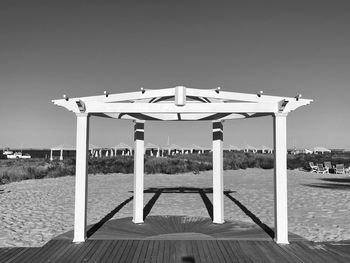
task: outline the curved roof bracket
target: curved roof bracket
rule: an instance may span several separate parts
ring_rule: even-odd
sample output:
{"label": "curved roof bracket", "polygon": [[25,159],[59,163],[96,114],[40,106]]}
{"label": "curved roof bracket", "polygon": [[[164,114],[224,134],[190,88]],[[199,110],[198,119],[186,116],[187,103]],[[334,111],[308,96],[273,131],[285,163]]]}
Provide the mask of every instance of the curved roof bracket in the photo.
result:
{"label": "curved roof bracket", "polygon": [[287,100],[283,100],[279,102],[278,105],[278,110],[279,112],[283,112],[285,108],[289,101]]}
{"label": "curved roof bracket", "polygon": [[76,103],[80,112],[82,113],[86,111],[86,107],[84,102],[82,100],[78,100],[77,102],[76,100]]}

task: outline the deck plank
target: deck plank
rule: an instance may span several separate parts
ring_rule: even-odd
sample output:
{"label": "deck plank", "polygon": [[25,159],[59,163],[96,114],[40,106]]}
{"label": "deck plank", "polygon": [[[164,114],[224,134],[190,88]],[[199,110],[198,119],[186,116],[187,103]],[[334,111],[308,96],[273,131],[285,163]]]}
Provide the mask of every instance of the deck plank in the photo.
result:
{"label": "deck plank", "polygon": [[148,244],[144,260],[145,263],[149,262],[150,263],[152,262],[151,258],[153,250],[153,248],[155,244],[156,241],[155,240],[152,240],[148,241]]}
{"label": "deck plank", "polygon": [[231,263],[232,262],[224,246],[223,247],[223,243],[226,241],[219,240],[215,240],[217,241],[213,242],[219,252],[223,257],[224,258],[224,262],[229,263]]}
{"label": "deck plank", "polygon": [[107,240],[102,240],[100,249],[95,252],[94,255],[93,255],[89,258],[87,262],[102,262],[101,260],[104,254],[110,253],[109,250],[109,249],[113,243],[111,242],[105,241]]}
{"label": "deck plank", "polygon": [[102,241],[93,241],[91,246],[87,249],[77,258],[76,262],[85,262],[92,258],[94,254],[102,248]]}
{"label": "deck plank", "polygon": [[127,249],[123,255],[123,259],[122,257],[121,262],[136,262],[132,260],[135,255],[136,249],[137,251],[138,243],[141,241],[139,240],[132,240],[128,247],[128,251]]}
{"label": "deck plank", "polygon": [[191,256],[194,258],[195,262],[201,262],[198,250],[196,245],[194,241],[192,240],[191,239],[189,247],[191,248]]}
{"label": "deck plank", "polygon": [[216,260],[219,260],[219,262],[226,262],[221,252],[220,251],[220,250],[216,243],[216,240],[211,240],[213,241],[206,241],[211,252],[214,258],[215,256]]}
{"label": "deck plank", "polygon": [[132,253],[131,256],[131,262],[139,262],[140,258],[140,253],[141,253],[144,241],[143,240],[139,240],[136,245],[134,251],[133,255]]}
{"label": "deck plank", "polygon": [[[238,262],[243,263],[249,263],[253,262],[246,254],[242,248],[239,244],[240,243],[234,242],[228,242],[228,244],[231,249],[231,253],[237,258]],[[240,241],[245,243],[247,241]]]}
{"label": "deck plank", "polygon": [[89,252],[94,243],[92,240],[88,240],[83,243],[77,244],[72,244],[68,245],[73,247],[76,246],[76,249],[73,249],[69,255],[71,256],[67,257],[63,256],[63,259],[58,262],[67,262],[68,260],[72,262],[80,262],[77,260],[81,257],[85,256],[85,254]]}
{"label": "deck plank", "polygon": [[164,262],[163,259],[164,254],[165,250],[164,245],[165,241],[161,241],[163,242],[159,242],[159,245],[157,257],[155,262],[163,263]]}
{"label": "deck plank", "polygon": [[162,241],[158,240],[155,240],[154,243],[153,250],[152,248],[152,253],[150,258],[152,263],[156,262],[158,253],[159,253],[159,245],[161,244],[158,244]]}
{"label": "deck plank", "polygon": [[164,240],[164,247],[163,258],[163,262],[169,262],[170,260],[170,245],[171,241],[167,240]]}
{"label": "deck plank", "polygon": [[23,253],[25,250],[25,248],[19,247],[21,248],[13,247],[10,247],[6,248],[1,248],[0,251],[0,262],[5,262],[9,260],[15,256],[15,255]]}
{"label": "deck plank", "polygon": [[[53,258],[54,259],[58,257],[60,257],[58,256],[65,253],[61,250],[65,251],[68,249],[69,245],[72,242],[56,240],[51,240],[43,246],[39,253],[37,254],[33,257],[33,261],[34,261],[38,258],[39,258],[44,262],[46,261],[51,262]],[[54,256],[57,255],[56,257]]]}
{"label": "deck plank", "polygon": [[350,244],[340,244],[324,243],[324,245],[327,249],[328,250],[332,251],[335,254],[340,257],[347,259],[348,262],[350,262]]}
{"label": "deck plank", "polygon": [[0,251],[0,262],[16,262],[18,258],[22,257],[27,258],[25,257],[30,257],[38,252],[40,248],[34,247],[35,248],[25,247],[12,247],[10,248],[1,248]]}
{"label": "deck plank", "polygon": [[113,262],[125,262],[126,259],[130,250],[130,248],[132,244],[133,240],[126,240],[125,243],[124,249],[118,253],[118,255],[114,260]]}
{"label": "deck plank", "polygon": [[118,252],[118,250],[122,243],[122,241],[118,240],[114,240],[112,241],[108,240],[111,244],[109,247],[108,252],[102,256],[100,261],[98,262],[104,262],[108,263],[109,262],[113,262],[114,255]]}
{"label": "deck plank", "polygon": [[149,242],[147,241],[142,241],[142,245],[141,250],[138,258],[139,262],[145,261],[143,260],[147,257],[146,256],[148,250]]}
{"label": "deck plank", "polygon": [[229,243],[231,242],[224,240],[226,241],[221,241],[223,247],[226,251],[228,255],[230,260],[229,262],[235,263],[239,262],[243,262],[238,259],[240,258],[237,258],[237,253],[233,253],[235,252],[232,250],[232,248]]}

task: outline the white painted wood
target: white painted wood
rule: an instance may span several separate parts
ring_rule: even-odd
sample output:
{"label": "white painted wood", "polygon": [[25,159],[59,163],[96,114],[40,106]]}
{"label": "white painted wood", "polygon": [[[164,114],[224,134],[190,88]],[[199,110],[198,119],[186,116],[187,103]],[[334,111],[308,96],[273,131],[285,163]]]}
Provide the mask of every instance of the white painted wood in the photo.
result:
{"label": "white painted wood", "polygon": [[92,101],[90,102],[86,102],[86,113],[114,113],[118,112],[123,113],[123,112],[130,113],[266,113],[270,112],[271,113],[278,112],[278,103],[271,102],[259,103],[209,103],[205,104],[201,103],[187,103],[186,105],[179,107],[172,103],[105,103]]}
{"label": "white painted wood", "polygon": [[86,101],[96,101],[111,102],[126,101],[141,100],[145,100],[159,97],[170,96],[175,96],[175,88],[167,88],[163,89],[146,89],[144,93],[140,91],[123,93],[115,94],[109,94],[107,98],[105,95],[103,95],[84,97],[75,98],[69,99],[75,101],[81,100]]}
{"label": "white painted wood", "polygon": [[77,113],[77,124],[76,147],[76,167],[75,190],[75,207],[74,230],[74,237],[73,242],[84,242],[86,238],[86,227],[87,205],[87,191],[88,187],[87,176],[87,166],[88,152],[89,130],[89,118],[88,114],[84,113]]}
{"label": "white painted wood", "polygon": [[[167,96],[175,96],[175,88],[167,88],[165,89],[148,89],[143,93],[140,91],[124,93],[114,94],[109,94],[107,98],[105,95],[90,96],[84,97],[69,98],[68,101],[64,99],[53,100],[51,101],[58,105],[65,104],[67,105],[70,104],[75,105],[76,101],[80,101],[80,100],[85,102],[90,101],[113,102],[124,101],[132,101],[141,100],[164,97]],[[277,102],[283,100],[296,100],[296,98],[265,95],[261,95],[260,97],[256,94],[241,93],[233,92],[221,91],[217,92],[213,89],[200,89],[186,88],[186,96],[193,96],[201,98],[205,97],[206,98],[211,99],[228,101],[229,100],[239,101],[254,102]],[[308,101],[309,103],[313,100],[301,99],[301,98],[296,102],[304,103]]]}
{"label": "white painted wood", "polygon": [[[204,89],[197,89],[187,88],[186,91],[186,95],[188,96],[192,96],[203,97],[211,99],[211,98],[228,101],[232,100],[234,101],[257,102],[278,102],[285,99],[288,100],[296,100],[294,99],[296,98],[265,95],[260,96],[260,97],[256,94],[240,93],[234,92],[230,92],[219,90],[221,91],[217,92],[213,89],[212,90]],[[301,99],[298,101],[305,104],[305,101],[311,101],[313,100]]]}
{"label": "white painted wood", "polygon": [[53,150],[51,148],[50,155],[50,161],[53,161]]}
{"label": "white painted wood", "polygon": [[[256,116],[255,113],[233,113],[223,116],[219,116],[214,113],[186,113],[181,115],[181,120],[184,121],[204,120],[208,121],[215,120],[225,120],[242,119],[246,118],[255,117],[271,116],[271,112],[267,113],[259,113],[259,116]],[[178,121],[179,119],[177,113],[161,113],[163,114],[152,113],[142,114],[142,118],[138,118],[131,115],[118,113],[98,113],[98,117],[100,117],[120,119],[137,120],[141,119],[148,120],[171,121]]]}
{"label": "white painted wood", "polygon": [[[219,224],[224,223],[224,202],[223,189],[224,191],[223,184],[223,142],[221,139],[213,140],[213,196],[213,222]],[[213,129],[213,133],[218,131],[223,133],[223,130],[219,129]]]}
{"label": "white painted wood", "polygon": [[[254,117],[259,117],[263,114],[275,113],[279,112],[279,106],[283,100],[288,102],[282,110],[283,112],[287,113],[312,102],[312,100],[273,96],[230,92],[200,89],[194,89],[181,87],[167,89],[147,90],[144,92],[134,92],[117,94],[113,94],[85,97],[53,100],[53,103],[76,113],[80,112],[77,102],[85,105],[86,112],[110,118],[141,119],[140,117],[127,115],[120,115],[120,113],[145,113],[151,116],[156,113],[155,119],[159,116],[159,120],[177,120],[178,116],[177,113],[181,114],[181,120],[198,120],[204,117],[203,115],[209,116],[215,113],[231,113],[230,115],[219,117],[211,117],[214,119],[232,119]],[[168,96],[174,96],[174,101],[157,100]],[[186,101],[186,96],[197,97],[197,101]],[[205,103],[207,98],[213,103]],[[186,102],[186,105],[179,107],[176,105],[181,105]],[[255,113],[260,113],[257,115],[252,115]],[[198,101],[202,99],[203,103]]]}
{"label": "white painted wood", "polygon": [[309,104],[313,101],[311,100],[301,100],[299,99],[298,101],[294,99],[290,99],[283,110],[284,113],[288,113],[293,111],[300,107],[300,106],[304,106]]}
{"label": "white painted wood", "polygon": [[[133,222],[138,224],[143,222],[143,210],[144,206],[143,202],[144,180],[144,139],[139,139],[135,138],[134,141],[135,150],[134,157],[134,188],[133,211]],[[139,132],[144,133],[144,129],[136,129],[136,124],[140,123],[144,124],[144,122],[135,122],[135,132]]]}
{"label": "white painted wood", "polygon": [[60,159],[62,162],[63,158],[63,149],[61,149],[60,152]]}
{"label": "white painted wood", "polygon": [[184,106],[186,103],[186,87],[182,86],[179,86],[175,87],[175,105],[178,106]]}
{"label": "white painted wood", "polygon": [[284,113],[274,114],[274,151],[275,155],[274,160],[275,165],[274,176],[274,184],[275,206],[275,239],[276,243],[283,244],[288,244],[288,217],[287,210],[288,212],[287,199],[287,131],[286,122],[287,114]]}

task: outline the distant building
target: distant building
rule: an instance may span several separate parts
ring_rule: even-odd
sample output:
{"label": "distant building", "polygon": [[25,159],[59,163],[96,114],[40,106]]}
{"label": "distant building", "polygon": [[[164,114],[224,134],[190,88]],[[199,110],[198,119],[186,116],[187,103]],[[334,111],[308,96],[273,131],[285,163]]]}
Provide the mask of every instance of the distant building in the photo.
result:
{"label": "distant building", "polygon": [[273,153],[273,149],[270,147],[263,145],[262,144],[261,149],[258,150],[259,152],[264,153],[272,154]]}
{"label": "distant building", "polygon": [[246,145],[244,148],[244,152],[248,152],[257,153],[258,151],[258,149],[253,146],[249,145]]}
{"label": "distant building", "polygon": [[111,150],[111,156],[115,156],[120,155],[125,156],[129,156],[133,155],[133,148],[130,146],[122,142],[117,145],[113,147],[114,150],[114,154]]}
{"label": "distant building", "polygon": [[229,151],[241,151],[242,149],[234,145],[228,145],[230,146],[226,149]]}
{"label": "distant building", "polygon": [[312,154],[313,152],[314,151],[305,148],[303,149],[299,149],[293,148],[295,149],[290,149],[288,150],[288,154]]}
{"label": "distant building", "polygon": [[332,153],[330,152],[332,151],[324,147],[314,147],[313,153],[316,154]]}
{"label": "distant building", "polygon": [[145,154],[147,155],[159,157],[163,155],[161,150],[159,146],[149,142],[149,143],[146,144],[145,149]]}

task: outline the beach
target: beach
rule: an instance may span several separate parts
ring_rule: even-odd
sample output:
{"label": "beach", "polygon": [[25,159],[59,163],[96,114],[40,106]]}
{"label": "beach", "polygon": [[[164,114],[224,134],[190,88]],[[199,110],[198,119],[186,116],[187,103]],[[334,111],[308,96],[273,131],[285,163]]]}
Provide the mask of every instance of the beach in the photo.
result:
{"label": "beach", "polygon": [[[42,246],[51,239],[73,229],[74,215],[74,189],[75,179],[72,175],[66,177],[20,181],[0,186],[0,214],[1,218],[0,233],[0,247],[25,246]],[[349,175],[317,174],[294,170],[288,170],[288,204],[289,232],[300,236],[311,242],[350,240],[350,213],[350,179]],[[274,222],[273,170],[253,169],[224,171],[224,187],[230,195],[252,213],[263,223],[273,228]],[[88,225],[97,223],[110,212],[133,195],[133,174],[88,175],[88,210],[87,221]],[[171,192],[164,191],[155,202],[148,215],[183,215],[209,218],[208,211],[199,193],[195,191]],[[212,187],[212,170],[195,175],[191,173],[173,175],[157,174],[145,175],[145,190],[152,188],[160,189],[169,188],[198,188],[203,189]],[[255,224],[238,205],[225,195],[224,204],[226,221],[232,220]],[[124,207],[114,215],[113,219],[132,216],[132,201],[127,203]],[[144,205],[155,195],[155,191],[145,192],[144,199]],[[211,201],[212,193],[205,193]]]}

